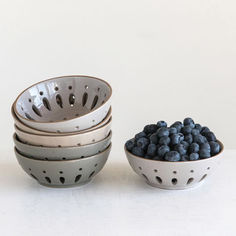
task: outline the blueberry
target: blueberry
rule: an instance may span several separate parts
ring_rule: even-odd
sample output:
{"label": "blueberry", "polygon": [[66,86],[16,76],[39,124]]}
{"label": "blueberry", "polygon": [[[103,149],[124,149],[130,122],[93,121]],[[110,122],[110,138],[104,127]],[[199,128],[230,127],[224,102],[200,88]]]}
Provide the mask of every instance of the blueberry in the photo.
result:
{"label": "blueberry", "polygon": [[183,122],[184,126],[188,126],[188,125],[192,128],[196,127],[195,126],[194,122],[192,118],[185,118]]}
{"label": "blueberry", "polygon": [[197,153],[191,153],[189,157],[190,161],[198,160],[199,158],[199,154]]}
{"label": "blueberry", "polygon": [[189,157],[186,153],[185,155],[182,155],[180,161],[189,161]]}
{"label": "blueberry", "polygon": [[191,134],[192,130],[192,127],[189,125],[185,126],[181,129],[181,131],[184,135]]}
{"label": "blueberry", "polygon": [[195,129],[198,129],[199,131],[200,133],[202,129],[202,126],[199,124],[195,124]]}
{"label": "blueberry", "polygon": [[194,136],[194,142],[199,144],[200,145],[208,141],[207,140],[204,136],[203,137],[200,133],[199,135]]}
{"label": "blueberry", "polygon": [[139,147],[134,147],[132,150],[132,154],[137,156],[144,157],[145,154],[143,149]]}
{"label": "blueberry", "polygon": [[157,124],[157,129],[161,128],[162,127],[167,127],[167,123],[164,121],[158,121]]}
{"label": "blueberry", "polygon": [[171,152],[167,152],[165,155],[165,160],[174,162],[175,161],[180,161],[180,157],[181,158],[179,153],[176,151],[170,151]]}
{"label": "blueberry", "polygon": [[156,155],[157,149],[156,145],[154,144],[149,144],[147,150],[147,154],[148,156],[153,157]]}
{"label": "blueberry", "polygon": [[208,149],[201,149],[199,152],[200,158],[205,159],[205,158],[209,158],[211,155]]}
{"label": "blueberry", "polygon": [[187,152],[187,150],[185,149],[183,144],[177,144],[176,146],[175,144],[174,150],[176,151],[181,155],[185,155]]}
{"label": "blueberry", "polygon": [[209,144],[210,144],[211,150],[211,154],[214,155],[218,154],[220,151],[220,146],[218,142],[211,141]]}
{"label": "blueberry", "polygon": [[182,133],[178,133],[180,142],[183,141],[184,141],[184,135]]}
{"label": "blueberry", "polygon": [[136,134],[135,136],[135,140],[138,140],[139,138],[146,137],[146,133],[142,131],[142,132]]}
{"label": "blueberry", "polygon": [[180,144],[182,144],[186,150],[187,150],[189,146],[188,142],[185,141],[181,141]]}
{"label": "blueberry", "polygon": [[156,132],[158,128],[159,127],[155,124],[149,124],[151,125],[147,125],[145,126],[143,131],[147,134],[152,134]]}
{"label": "blueberry", "polygon": [[177,129],[177,132],[180,132],[182,127],[183,127],[183,124],[179,121],[177,121],[169,127],[173,128],[171,127],[173,127]]}
{"label": "blueberry", "polygon": [[171,127],[170,129],[169,127],[169,135],[176,134],[178,133],[177,129],[175,127]]}
{"label": "blueberry", "polygon": [[132,151],[133,147],[135,146],[134,139],[130,139],[132,140],[128,140],[125,144],[126,148],[128,151]]}
{"label": "blueberry", "polygon": [[164,160],[163,157],[157,156],[153,157],[152,160],[164,161],[162,160]]}
{"label": "blueberry", "polygon": [[210,153],[211,149],[210,144],[208,143],[204,143],[200,145],[200,149],[207,149]]}
{"label": "blueberry", "polygon": [[180,143],[180,138],[179,134],[172,134],[170,138],[171,138],[171,145],[175,145]]}
{"label": "blueberry", "polygon": [[158,138],[156,134],[157,133],[153,134],[152,134],[149,139],[150,141],[150,143],[157,144],[158,144],[159,139]]}
{"label": "blueberry", "polygon": [[169,136],[169,129],[165,127],[162,127],[158,129],[157,133],[156,133],[159,138],[163,137],[164,136]]}
{"label": "blueberry", "polygon": [[200,131],[198,129],[194,128],[193,130],[192,128],[191,134],[195,136],[200,134]]}
{"label": "blueberry", "polygon": [[144,158],[148,159],[152,159],[152,157],[146,154],[144,157]]}
{"label": "blueberry", "polygon": [[216,141],[216,137],[214,133],[210,131],[209,132],[205,132],[203,135],[205,136],[209,143],[211,141]]}
{"label": "blueberry", "polygon": [[138,148],[139,147],[142,148],[144,151],[146,149],[149,143],[149,140],[147,138],[143,137],[138,139],[136,144]]}
{"label": "blueberry", "polygon": [[157,153],[158,156],[160,157],[164,157],[166,153],[170,151],[170,150],[169,146],[165,145],[163,145],[159,147]]}
{"label": "blueberry", "polygon": [[188,148],[189,153],[198,153],[200,149],[199,145],[196,143],[192,143],[191,145],[190,143],[189,150]]}
{"label": "blueberry", "polygon": [[168,136],[164,136],[159,139],[159,144],[162,145],[169,145],[170,142],[170,138]]}
{"label": "blueberry", "polygon": [[202,127],[201,132],[201,134],[203,134],[210,131],[210,129],[209,128],[205,126],[206,127]]}
{"label": "blueberry", "polygon": [[193,136],[190,134],[188,134],[184,136],[184,141],[185,141],[190,144],[193,142]]}

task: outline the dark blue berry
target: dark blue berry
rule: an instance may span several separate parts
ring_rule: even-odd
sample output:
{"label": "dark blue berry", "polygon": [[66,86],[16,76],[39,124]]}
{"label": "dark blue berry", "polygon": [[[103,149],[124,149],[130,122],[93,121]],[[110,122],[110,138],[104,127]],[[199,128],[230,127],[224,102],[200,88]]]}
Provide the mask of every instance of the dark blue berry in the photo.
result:
{"label": "dark blue berry", "polygon": [[178,133],[180,142],[183,141],[184,141],[184,135],[182,133]]}
{"label": "dark blue berry", "polygon": [[221,148],[220,147],[219,143],[217,142],[212,141],[208,144],[210,144],[211,150],[211,154],[214,155],[215,155],[219,153]]}
{"label": "dark blue berry", "polygon": [[182,144],[186,150],[187,150],[189,146],[188,142],[185,141],[181,141],[180,144]]}
{"label": "dark blue berry", "polygon": [[159,138],[163,137],[164,136],[169,136],[169,129],[165,127],[162,127],[158,129],[157,133],[156,133]]}
{"label": "dark blue berry", "polygon": [[137,147],[139,147],[143,149],[144,151],[146,149],[149,144],[149,140],[147,138],[143,137],[139,139],[138,139],[136,143]]}
{"label": "dark blue berry", "polygon": [[182,155],[180,161],[189,161],[189,157],[186,153],[185,155]]}
{"label": "dark blue berry", "polygon": [[165,137],[161,137],[159,140],[159,144],[162,145],[169,145],[170,141],[170,138],[167,136],[163,136]]}
{"label": "dark blue berry", "polygon": [[155,124],[149,124],[151,125],[147,125],[145,126],[143,131],[147,134],[152,134],[156,132],[158,128],[159,127]]}
{"label": "dark blue berry", "polygon": [[185,149],[183,144],[177,144],[176,146],[175,144],[174,150],[176,151],[181,155],[185,155],[187,152],[187,150]]}
{"label": "dark blue berry", "polygon": [[146,137],[146,133],[142,131],[142,132],[136,134],[135,137],[136,142],[139,138]]}
{"label": "dark blue berry", "polygon": [[180,132],[182,127],[183,127],[183,126],[182,122],[178,121],[177,121],[169,127],[173,128],[171,127],[173,127],[177,129],[177,132]]}
{"label": "dark blue berry", "polygon": [[207,140],[204,136],[203,137],[200,133],[199,135],[194,136],[194,142],[199,144],[200,145],[208,141]]}
{"label": "dark blue berry", "polygon": [[158,121],[157,124],[157,129],[161,128],[162,127],[167,127],[167,123],[164,121]]}
{"label": "dark blue berry", "polygon": [[207,158],[211,157],[211,155],[208,149],[201,149],[199,152],[200,158],[204,159]]}
{"label": "dark blue berry", "polygon": [[130,139],[132,140],[128,140],[125,144],[126,148],[128,151],[132,151],[133,147],[135,146],[134,139]]}
{"label": "dark blue berry", "polygon": [[202,127],[201,132],[201,134],[203,134],[210,131],[210,129],[209,128],[205,126],[206,127]]}
{"label": "dark blue berry", "polygon": [[188,134],[184,136],[184,141],[185,141],[190,144],[193,142],[193,136],[190,134]]}
{"label": "dark blue berry", "polygon": [[160,157],[164,157],[166,153],[170,151],[170,150],[169,146],[165,145],[163,145],[159,147],[157,153],[158,156]]}
{"label": "dark blue berry", "polygon": [[148,156],[153,157],[155,156],[157,152],[157,148],[155,144],[149,144],[147,150],[147,154]]}
{"label": "dark blue berry", "polygon": [[199,154],[197,153],[191,153],[189,157],[190,161],[198,160],[199,158]]}
{"label": "dark blue berry", "polygon": [[139,147],[134,147],[132,150],[132,154],[137,156],[144,157],[145,154],[143,149]]}
{"label": "dark blue berry", "polygon": [[216,141],[216,137],[214,133],[210,131],[209,132],[205,132],[203,135],[205,136],[209,143],[211,141]]}
{"label": "dark blue berry", "polygon": [[200,145],[200,149],[207,149],[210,153],[211,149],[210,144],[208,143],[204,143]]}
{"label": "dark blue berry", "polygon": [[199,131],[200,133],[202,129],[202,126],[199,124],[195,124],[195,129],[198,129]]}
{"label": "dark blue berry", "polygon": [[189,149],[188,148],[189,153],[198,153],[200,149],[199,144],[195,143],[191,143],[193,144],[190,144]]}
{"label": "dark blue berry", "polygon": [[169,130],[169,135],[176,134],[178,133],[177,129],[174,127],[170,127]]}
{"label": "dark blue berry", "polygon": [[200,134],[200,131],[198,129],[194,128],[195,129],[192,129],[191,133],[194,137],[195,136]]}
{"label": "dark blue berry", "polygon": [[189,125],[185,126],[181,129],[181,131],[184,135],[191,134],[192,130],[192,127]]}
{"label": "dark blue berry", "polygon": [[188,126],[188,125],[192,128],[196,127],[195,126],[194,122],[192,118],[185,118],[183,122],[184,126]]}
{"label": "dark blue berry", "polygon": [[180,142],[180,138],[179,134],[173,134],[170,136],[171,140],[171,145],[174,145],[172,146],[179,144]]}
{"label": "dark blue berry", "polygon": [[156,156],[152,158],[152,160],[163,161],[164,160],[163,157],[157,156]]}
{"label": "dark blue berry", "polygon": [[153,134],[152,134],[149,139],[150,141],[150,143],[157,144],[158,144],[159,139],[158,138],[156,134],[157,133]]}
{"label": "dark blue berry", "polygon": [[165,155],[165,160],[175,162],[176,161],[180,161],[180,157],[181,158],[179,153],[176,151],[169,151],[171,152],[167,152]]}

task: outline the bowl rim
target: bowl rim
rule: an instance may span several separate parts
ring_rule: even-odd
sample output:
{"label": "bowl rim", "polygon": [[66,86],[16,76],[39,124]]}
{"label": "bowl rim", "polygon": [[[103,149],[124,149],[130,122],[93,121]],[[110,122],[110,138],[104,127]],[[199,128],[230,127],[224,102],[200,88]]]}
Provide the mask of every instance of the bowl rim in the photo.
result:
{"label": "bowl rim", "polygon": [[208,158],[204,159],[195,160],[191,161],[168,161],[156,160],[148,159],[143,157],[137,156],[133,154],[129,151],[127,150],[125,145],[124,144],[124,149],[126,153],[127,153],[131,156],[135,158],[139,158],[147,161],[159,162],[164,163],[172,163],[170,164],[179,163],[194,163],[198,162],[205,161],[209,160],[218,156],[224,151],[224,146],[222,142],[218,140],[216,141],[220,144],[221,148],[221,151],[217,154]]}
{"label": "bowl rim", "polygon": [[[94,126],[90,127],[90,128],[79,131],[71,132],[63,132],[59,133],[55,132],[44,131],[34,128],[33,128],[26,124],[22,122],[16,114],[15,115],[14,106],[13,108],[15,101],[12,105],[11,109],[11,113],[14,121],[16,120],[23,126],[24,126],[29,129],[35,130],[40,132],[42,133],[38,135],[49,135],[58,136],[78,134],[80,133],[87,132],[94,130],[100,127],[101,127],[107,123],[105,123],[101,126],[98,125],[101,123],[109,117],[110,118],[106,121],[108,122],[112,116],[112,106],[110,106],[109,110],[106,116],[101,122]],[[24,131],[24,130],[23,130],[15,124],[20,130]],[[26,131],[25,132],[31,133],[27,131]]]}
{"label": "bowl rim", "polygon": [[92,143],[84,145],[68,147],[55,147],[39,146],[26,143],[24,143],[18,139],[17,138],[17,134],[15,133],[13,134],[13,138],[14,142],[20,143],[20,145],[25,145],[23,146],[31,147],[39,149],[46,149],[45,151],[49,149],[52,150],[58,149],[59,150],[64,149],[69,150],[74,149],[78,149],[83,147],[84,148],[95,145],[101,142],[108,140],[112,138],[112,131],[111,129],[107,137],[99,141]]}
{"label": "bowl rim", "polygon": [[47,122],[32,120],[27,119],[18,113],[16,106],[18,100],[24,92],[25,92],[31,88],[39,84],[47,82],[51,80],[58,79],[64,79],[72,77],[82,77],[90,79],[94,79],[100,81],[104,83],[109,87],[110,91],[109,95],[104,103],[102,104],[92,111],[93,112],[97,110],[106,104],[110,99],[112,95],[112,88],[110,84],[106,81],[102,79],[96,77],[84,75],[65,75],[67,76],[62,76],[54,77],[44,80],[37,82],[23,90],[17,97],[13,103],[13,106],[12,104],[15,113],[17,117],[19,117],[24,120],[29,122],[29,121],[33,123],[46,124],[63,123],[83,117],[91,113],[91,111],[88,113],[80,116],[65,120],[59,121]]}
{"label": "bowl rim", "polygon": [[21,129],[15,124],[14,126],[16,130],[20,130],[19,131],[28,135],[37,136],[46,137],[61,138],[65,138],[69,136],[73,136],[80,135],[88,133],[91,133],[103,128],[109,125],[112,121],[112,115],[109,120],[104,125],[90,131],[90,130],[83,132],[81,130],[81,133],[76,133],[68,134],[62,135],[64,133],[60,133],[61,135],[53,135],[53,136],[49,134],[33,134],[25,131]]}
{"label": "bowl rim", "polygon": [[34,161],[45,163],[47,162],[56,163],[60,163],[65,162],[63,163],[69,162],[73,162],[71,163],[79,161],[84,160],[95,158],[101,155],[105,154],[105,153],[110,151],[112,147],[112,141],[107,148],[103,151],[92,156],[90,156],[83,158],[79,158],[70,160],[66,159],[68,160],[48,160],[34,159],[27,157],[19,153],[19,151],[15,148],[17,147],[14,147],[14,151],[16,154],[17,155],[21,157],[19,158],[23,158],[28,159]]}

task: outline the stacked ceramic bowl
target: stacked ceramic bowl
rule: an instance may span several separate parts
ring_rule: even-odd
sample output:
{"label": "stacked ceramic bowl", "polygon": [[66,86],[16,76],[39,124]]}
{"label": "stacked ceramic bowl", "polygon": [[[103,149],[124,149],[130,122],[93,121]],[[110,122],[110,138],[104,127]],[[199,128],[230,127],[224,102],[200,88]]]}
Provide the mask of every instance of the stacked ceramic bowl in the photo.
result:
{"label": "stacked ceramic bowl", "polygon": [[111,86],[106,82],[97,78],[85,76],[65,76],[54,78],[40,82],[24,90],[17,98],[12,107],[12,113],[15,123],[15,133],[13,137],[15,145],[15,153],[18,161],[24,171],[43,185],[54,187],[62,187],[85,184],[91,180],[104,166],[110,153],[112,132],[111,131],[111,107],[110,100],[112,92]]}

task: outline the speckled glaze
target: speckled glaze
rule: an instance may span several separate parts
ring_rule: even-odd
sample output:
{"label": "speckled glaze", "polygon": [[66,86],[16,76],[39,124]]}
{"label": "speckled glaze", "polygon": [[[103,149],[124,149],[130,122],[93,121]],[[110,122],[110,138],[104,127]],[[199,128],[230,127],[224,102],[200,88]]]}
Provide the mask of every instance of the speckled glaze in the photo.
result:
{"label": "speckled glaze", "polygon": [[19,163],[25,172],[30,176],[36,180],[41,184],[50,187],[69,187],[78,185],[82,185],[88,183],[93,177],[99,173],[104,166],[108,158],[111,148],[111,144],[107,149],[100,153],[96,155],[89,157],[80,159],[60,161],[53,161],[39,160],[28,158],[18,153],[16,149],[15,150],[16,157]]}
{"label": "speckled glaze", "polygon": [[131,153],[125,148],[125,152],[129,163],[135,172],[145,180],[145,182],[154,187],[177,190],[178,189],[186,189],[192,187],[198,186],[204,180],[215,170],[222,156],[223,148],[224,150],[223,143],[219,142],[221,146],[221,152],[215,156],[206,159],[194,161],[173,162],[152,160],[136,156]]}
{"label": "speckled glaze", "polygon": [[54,78],[40,82],[24,90],[18,97],[13,105],[14,111],[16,115],[23,123],[32,128],[43,131],[50,132],[73,132],[88,129],[98,124],[106,117],[110,107],[112,89],[108,83],[98,78],[86,76],[64,76],[60,77]]}
{"label": "speckled glaze", "polygon": [[98,142],[82,146],[68,147],[43,147],[26,144],[18,140],[16,134],[13,135],[13,139],[15,144],[15,146],[18,152],[23,155],[30,158],[34,158],[42,160],[70,160],[89,157],[94,155],[105,150],[110,144],[112,135],[111,131],[110,134],[104,139]]}
{"label": "speckled glaze", "polygon": [[110,132],[111,128],[111,126],[112,116],[109,121],[104,125],[103,126],[91,131],[87,132],[83,132],[78,134],[68,135],[53,136],[43,135],[32,134],[25,132],[21,130],[16,126],[15,125],[15,130],[18,137],[20,141],[25,142],[32,145],[48,147],[69,147],[85,145],[97,142],[102,140],[106,138]]}

